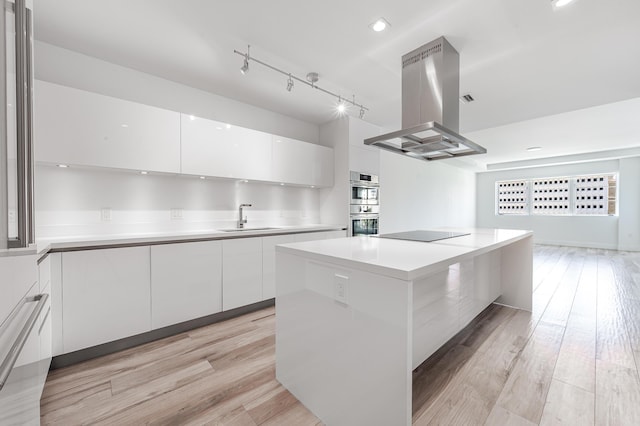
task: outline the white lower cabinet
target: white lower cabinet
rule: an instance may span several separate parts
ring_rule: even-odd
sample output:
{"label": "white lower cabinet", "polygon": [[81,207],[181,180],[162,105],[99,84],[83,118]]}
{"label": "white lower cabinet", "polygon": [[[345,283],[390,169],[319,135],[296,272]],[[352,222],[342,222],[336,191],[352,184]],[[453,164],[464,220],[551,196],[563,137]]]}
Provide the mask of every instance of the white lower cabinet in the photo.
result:
{"label": "white lower cabinet", "polygon": [[333,238],[346,237],[346,231],[323,231],[321,232],[313,232],[307,233],[295,234],[295,242],[302,242],[318,240],[329,239]]}
{"label": "white lower cabinet", "polygon": [[330,231],[324,232],[324,239],[342,238],[347,236],[347,231],[345,230],[341,230],[337,231]]}
{"label": "white lower cabinet", "polygon": [[63,326],[63,348],[66,353],[141,333],[151,330],[150,293],[150,251],[148,246],[140,247],[89,250],[66,252],[62,254]]}
{"label": "white lower cabinet", "polygon": [[263,237],[263,242],[262,287],[262,299],[265,300],[274,298],[276,294],[275,271],[275,246],[279,244],[284,244],[296,242],[296,234],[290,234],[288,235],[282,235]]}
{"label": "white lower cabinet", "polygon": [[238,239],[222,240],[223,310],[228,310],[257,302],[262,300],[262,263],[263,259],[262,246],[262,238],[242,238]]}
{"label": "white lower cabinet", "polygon": [[53,338],[53,355],[60,355],[186,321],[270,299],[275,298],[275,245],[345,236],[344,230],[182,243],[172,243],[149,246],[75,251],[51,254],[40,266],[41,290],[51,291],[51,313],[46,316],[42,326],[44,340]]}
{"label": "white lower cabinet", "polygon": [[222,241],[204,241],[200,242],[158,245],[151,246],[151,322],[152,329],[159,328],[220,312],[222,308]]}

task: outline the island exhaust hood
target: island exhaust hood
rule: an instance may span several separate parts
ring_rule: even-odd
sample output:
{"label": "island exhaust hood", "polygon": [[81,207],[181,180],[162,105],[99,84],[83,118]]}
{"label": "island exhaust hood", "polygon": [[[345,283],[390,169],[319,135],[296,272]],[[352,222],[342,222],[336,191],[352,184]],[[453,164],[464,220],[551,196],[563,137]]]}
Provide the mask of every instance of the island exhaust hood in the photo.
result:
{"label": "island exhaust hood", "polygon": [[394,152],[425,160],[434,160],[486,153],[486,149],[458,134],[459,122],[459,54],[443,36],[408,53],[402,57],[402,130],[401,130],[363,140],[366,145],[372,145]]}

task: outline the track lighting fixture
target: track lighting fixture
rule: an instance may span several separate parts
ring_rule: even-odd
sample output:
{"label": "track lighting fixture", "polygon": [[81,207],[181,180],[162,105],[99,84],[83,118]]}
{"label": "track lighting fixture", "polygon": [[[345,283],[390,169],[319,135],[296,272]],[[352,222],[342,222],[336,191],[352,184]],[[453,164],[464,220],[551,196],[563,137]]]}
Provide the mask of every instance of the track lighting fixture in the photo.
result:
{"label": "track lighting fixture", "polygon": [[291,78],[291,74],[289,74],[289,77],[287,83],[287,88],[286,86],[287,91],[291,92],[292,89],[294,85],[293,79]]}
{"label": "track lighting fixture", "polygon": [[249,69],[249,61],[253,61],[270,69],[286,76],[287,80],[286,90],[290,92],[294,86],[294,80],[325,93],[338,99],[338,104],[337,108],[340,113],[345,113],[347,109],[347,103],[359,109],[359,117],[362,119],[368,108],[361,104],[355,102],[355,94],[352,100],[342,98],[342,96],[320,87],[316,84],[319,77],[317,72],[311,72],[307,74],[306,79],[301,78],[255,58],[250,56],[250,45],[247,45],[247,53],[235,50],[233,51],[244,58],[243,65],[240,70],[245,75]]}
{"label": "track lighting fixture", "polygon": [[249,70],[249,66],[250,52],[249,54],[250,49],[250,45],[248,45],[247,52],[244,56],[244,60],[243,65],[240,70],[243,75],[245,75]]}

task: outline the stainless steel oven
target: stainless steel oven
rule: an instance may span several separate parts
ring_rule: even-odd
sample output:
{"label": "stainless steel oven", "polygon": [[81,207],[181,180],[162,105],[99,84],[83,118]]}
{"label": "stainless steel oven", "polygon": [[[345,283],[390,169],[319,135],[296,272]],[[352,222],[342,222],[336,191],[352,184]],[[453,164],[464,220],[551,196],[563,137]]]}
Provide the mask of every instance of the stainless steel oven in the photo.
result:
{"label": "stainless steel oven", "polygon": [[350,215],[350,227],[352,236],[361,235],[371,235],[378,234],[379,216],[379,183],[378,176],[359,172],[350,172],[351,190]]}
{"label": "stainless steel oven", "polygon": [[379,204],[379,185],[378,176],[360,173],[352,171],[350,175],[351,177],[351,200],[350,204],[354,205],[354,204],[377,205]]}

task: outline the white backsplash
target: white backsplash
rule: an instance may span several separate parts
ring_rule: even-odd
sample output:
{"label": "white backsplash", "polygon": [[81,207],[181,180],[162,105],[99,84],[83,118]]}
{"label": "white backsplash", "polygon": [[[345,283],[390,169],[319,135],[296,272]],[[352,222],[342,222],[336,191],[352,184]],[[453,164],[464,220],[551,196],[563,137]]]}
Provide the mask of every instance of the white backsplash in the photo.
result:
{"label": "white backsplash", "polygon": [[[281,226],[317,224],[320,220],[319,205],[319,193],[317,189],[232,180],[214,179],[201,179],[195,176],[141,174],[130,171],[120,171],[86,168],[62,168],[46,165],[36,165],[36,238],[106,235],[127,235],[174,232],[192,232],[234,227],[238,218],[238,207],[240,203],[250,203],[253,207],[243,209],[248,220],[247,226]],[[182,209],[182,218],[171,219],[172,209]],[[110,209],[111,221],[102,220],[102,209]]]}

